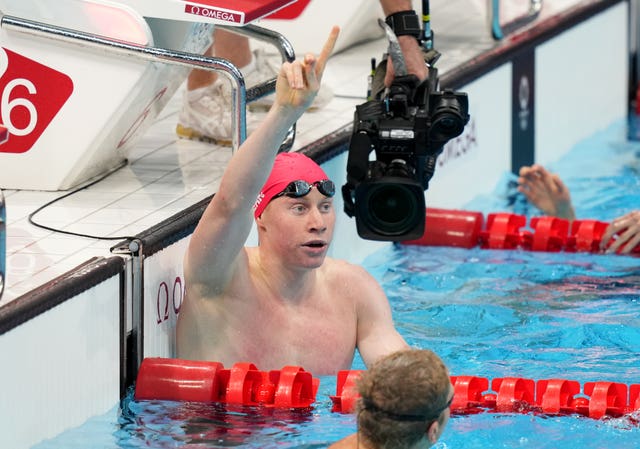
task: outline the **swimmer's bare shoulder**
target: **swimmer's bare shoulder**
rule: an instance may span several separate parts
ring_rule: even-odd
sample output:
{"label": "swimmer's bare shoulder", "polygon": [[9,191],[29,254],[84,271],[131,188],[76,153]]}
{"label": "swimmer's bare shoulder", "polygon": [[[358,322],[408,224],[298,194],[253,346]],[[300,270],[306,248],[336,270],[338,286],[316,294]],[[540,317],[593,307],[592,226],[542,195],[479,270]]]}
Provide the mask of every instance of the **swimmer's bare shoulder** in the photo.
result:
{"label": "swimmer's bare shoulder", "polygon": [[385,307],[387,303],[386,295],[378,282],[365,268],[360,265],[351,263],[342,259],[336,259],[327,257],[323,266],[326,270],[327,281],[338,295],[345,296],[352,300],[357,307],[370,307],[373,302],[382,302]]}
{"label": "swimmer's bare shoulder", "polygon": [[330,445],[327,449],[354,449],[358,447],[357,434],[352,434]]}

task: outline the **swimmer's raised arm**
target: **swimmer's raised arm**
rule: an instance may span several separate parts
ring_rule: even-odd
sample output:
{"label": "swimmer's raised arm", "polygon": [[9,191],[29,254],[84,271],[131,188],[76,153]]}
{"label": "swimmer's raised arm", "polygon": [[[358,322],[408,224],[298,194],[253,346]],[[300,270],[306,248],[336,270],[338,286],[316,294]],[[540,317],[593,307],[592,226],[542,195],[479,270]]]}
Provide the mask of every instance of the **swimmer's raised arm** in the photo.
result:
{"label": "swimmer's raised arm", "polygon": [[238,257],[250,232],[252,224],[252,207],[261,188],[268,176],[278,150],[291,126],[296,122],[312,102],[318,91],[327,61],[332,52],[339,33],[339,28],[334,26],[319,56],[308,54],[301,60],[283,64],[277,78],[275,100],[265,119],[240,147],[231,159],[222,177],[218,191],[206,209],[192,236],[184,261],[185,276],[190,285],[200,285],[208,289],[207,296],[214,295],[224,289],[231,276]]}

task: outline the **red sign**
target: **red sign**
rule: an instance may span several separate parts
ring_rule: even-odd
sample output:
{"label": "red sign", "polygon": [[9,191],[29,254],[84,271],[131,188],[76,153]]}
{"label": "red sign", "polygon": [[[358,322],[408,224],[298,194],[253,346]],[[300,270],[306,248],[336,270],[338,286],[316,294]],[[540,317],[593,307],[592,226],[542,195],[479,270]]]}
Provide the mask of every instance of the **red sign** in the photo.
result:
{"label": "red sign", "polygon": [[311,0],[299,0],[291,5],[281,9],[266,17],[272,19],[276,19],[291,20],[299,17],[308,5]]}
{"label": "red sign", "polygon": [[24,153],[30,150],[46,129],[68,99],[73,91],[73,82],[67,75],[7,49],[0,47],[0,126],[6,128],[8,134],[7,139],[4,143],[0,143],[0,153]]}

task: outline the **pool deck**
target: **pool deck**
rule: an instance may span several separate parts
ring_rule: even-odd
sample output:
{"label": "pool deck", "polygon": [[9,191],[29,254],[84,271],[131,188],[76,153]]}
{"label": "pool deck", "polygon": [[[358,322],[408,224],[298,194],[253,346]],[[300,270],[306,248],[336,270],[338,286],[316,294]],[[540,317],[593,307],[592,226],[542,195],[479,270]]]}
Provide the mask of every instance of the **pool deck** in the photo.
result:
{"label": "pool deck", "polygon": [[[95,237],[74,236],[40,228],[29,223],[29,215],[45,204],[68,193],[18,190],[4,190],[7,212],[7,276],[5,290],[0,302],[2,306],[96,256],[111,257],[110,248],[124,237],[138,234],[215,193],[224,168],[232,153],[230,148],[199,142],[178,139],[174,132],[184,89],[180,88],[130,154],[126,165],[95,183],[45,208],[33,218],[36,222],[48,227]],[[294,149],[299,149],[350,123],[355,105],[364,101],[370,57],[380,58],[387,45],[383,38],[341,51],[330,59],[323,82],[333,90],[335,96],[327,106],[315,112],[308,113],[299,121]],[[486,1],[482,0],[438,0],[431,2],[431,25],[435,35],[435,47],[442,55],[437,64],[441,75],[468,63],[481,54],[502,45],[508,45],[509,37],[498,43],[491,37],[487,23]],[[544,21],[586,1],[570,0],[556,0],[545,4],[537,22]],[[503,23],[522,12],[522,1],[504,5]]]}

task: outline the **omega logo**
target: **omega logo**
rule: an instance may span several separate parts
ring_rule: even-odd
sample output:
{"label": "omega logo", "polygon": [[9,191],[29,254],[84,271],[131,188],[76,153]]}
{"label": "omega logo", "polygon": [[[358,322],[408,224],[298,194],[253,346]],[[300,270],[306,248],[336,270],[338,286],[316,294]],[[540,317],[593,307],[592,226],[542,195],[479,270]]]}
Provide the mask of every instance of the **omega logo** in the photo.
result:
{"label": "omega logo", "polygon": [[192,5],[185,5],[185,12],[191,14],[229,22],[237,22],[237,15],[230,12],[213,9]]}
{"label": "omega logo", "polygon": [[523,131],[527,130],[529,121],[530,114],[530,110],[529,108],[531,92],[529,81],[527,77],[524,76],[520,78],[518,93],[518,97],[520,109],[518,113],[518,116],[520,124],[520,129]]}
{"label": "omega logo", "polygon": [[179,313],[185,294],[185,290],[182,279],[178,276],[174,280],[171,292],[167,283],[163,281],[159,284],[156,301],[156,308],[157,312],[156,323],[160,324],[165,321],[169,320],[172,311],[177,316]]}

